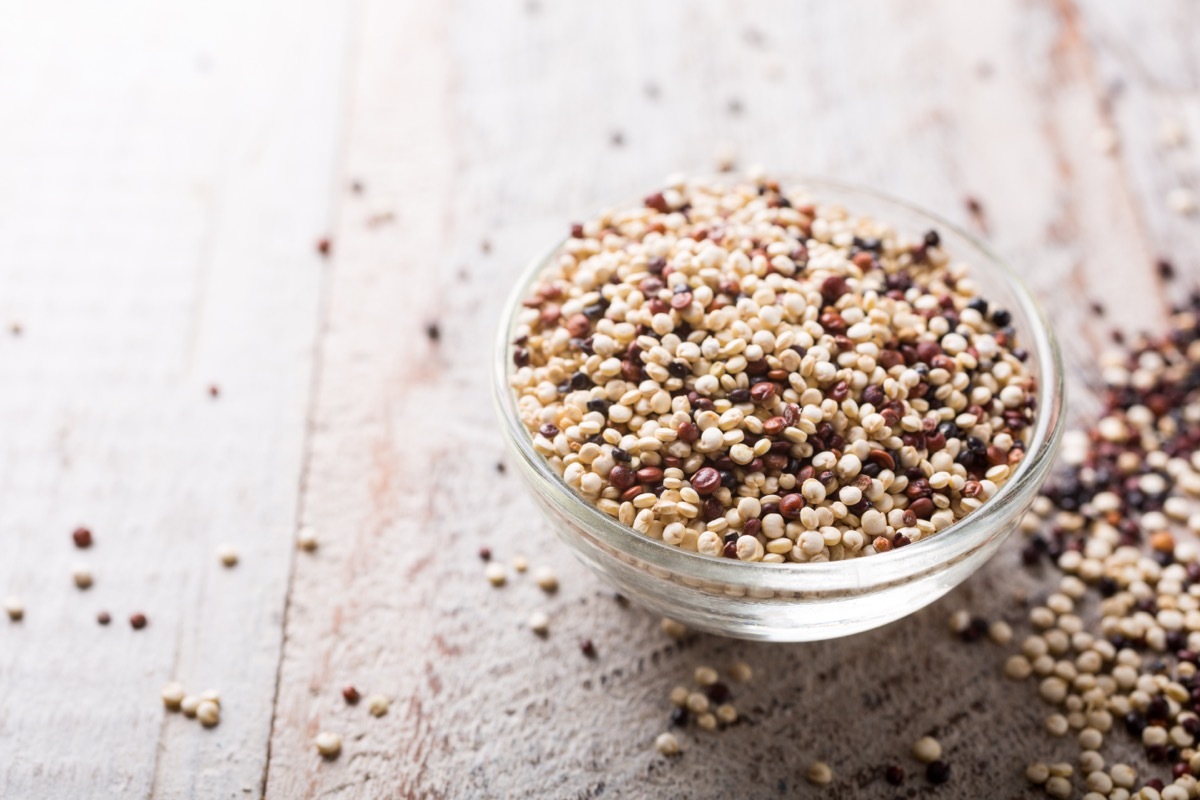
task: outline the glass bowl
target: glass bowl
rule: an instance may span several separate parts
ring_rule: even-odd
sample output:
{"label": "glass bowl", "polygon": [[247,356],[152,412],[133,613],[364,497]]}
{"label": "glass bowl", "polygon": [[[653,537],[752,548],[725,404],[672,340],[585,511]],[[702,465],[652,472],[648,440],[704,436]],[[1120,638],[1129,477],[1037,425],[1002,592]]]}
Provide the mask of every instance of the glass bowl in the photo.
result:
{"label": "glass bowl", "polygon": [[935,227],[952,259],[966,262],[984,297],[1010,311],[1019,343],[1028,350],[1027,368],[1037,377],[1040,395],[1025,459],[998,492],[973,513],[937,534],[889,552],[835,562],[771,564],[705,556],[648,537],[618,522],[576,494],[533,447],[530,435],[520,421],[509,379],[512,369],[510,335],[527,289],[559,247],[527,266],[505,306],[494,356],[494,395],[507,445],[522,477],[558,535],[581,560],[627,598],[695,629],[736,638],[776,641],[807,641],[840,637],[874,628],[908,615],[941,597],[983,565],[1012,531],[1035,498],[1051,468],[1060,439],[1065,387],[1060,352],[1044,315],[1024,285],[999,258],[975,238],[941,218],[874,191],[816,179],[784,182],[807,189],[818,203],[840,203],[853,215],[869,215],[912,237]]}

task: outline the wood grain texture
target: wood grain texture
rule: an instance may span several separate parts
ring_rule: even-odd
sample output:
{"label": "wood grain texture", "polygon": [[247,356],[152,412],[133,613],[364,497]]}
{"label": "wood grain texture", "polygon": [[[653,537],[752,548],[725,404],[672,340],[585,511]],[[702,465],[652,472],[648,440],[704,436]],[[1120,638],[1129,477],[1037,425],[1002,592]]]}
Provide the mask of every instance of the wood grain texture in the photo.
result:
{"label": "wood grain texture", "polygon": [[[643,192],[669,170],[708,170],[719,148],[784,174],[817,174],[872,185],[911,199],[987,236],[1042,296],[1064,340],[1078,409],[1111,323],[1137,329],[1162,317],[1164,292],[1149,265],[1166,244],[1147,219],[1164,215],[1128,177],[1137,170],[1168,179],[1133,137],[1115,156],[1093,147],[1096,131],[1114,123],[1102,92],[1107,67],[1088,22],[1069,2],[891,3],[856,8],[820,3],[620,3],[587,6],[466,0],[437,5],[367,1],[345,175],[365,181],[366,195],[349,203],[340,227],[304,517],[324,533],[326,545],[297,568],[288,620],[268,788],[271,797],[817,797],[801,776],[816,757],[831,762],[838,777],[822,798],[891,797],[877,766],[893,760],[916,772],[907,750],[922,733],[937,733],[955,767],[954,796],[1022,797],[1024,764],[1035,756],[1071,753],[1066,743],[1039,744],[1040,700],[999,678],[1000,649],[962,646],[946,637],[945,618],[962,604],[993,617],[1021,618],[1014,594],[1036,596],[1054,583],[1015,570],[1015,542],[966,587],[935,607],[882,631],[816,645],[750,645],[703,636],[672,644],[648,614],[616,605],[609,592],[558,548],[512,476],[496,473],[502,455],[488,396],[488,358],[499,304],[520,266],[592,209]],[[682,734],[685,756],[668,763],[653,753],[652,739],[667,726],[667,693],[700,663],[725,666],[738,657],[752,662],[759,677],[735,699],[747,722],[719,735]],[[487,587],[474,551],[486,543],[501,560],[522,553],[559,571],[563,587],[547,598],[525,576],[499,591]],[[392,711],[380,720],[342,702],[337,690],[346,682],[393,698]],[[342,733],[346,749],[336,762],[320,762],[311,739],[322,728]],[[543,643],[522,626],[535,607],[550,612],[554,629]],[[588,662],[576,645],[584,635],[595,641],[601,657]],[[1093,299],[1114,310],[1109,321],[1093,317]],[[441,326],[438,344],[423,338],[430,320]],[[915,777],[912,797],[936,794]],[[382,212],[395,214],[391,225],[370,224]]]}
{"label": "wood grain texture", "polygon": [[[1032,757],[1070,757],[1074,746],[1036,733],[1045,709],[1032,690],[1000,679],[1001,647],[960,645],[945,634],[946,616],[959,606],[1016,622],[1054,579],[1015,569],[1015,540],[979,575],[940,604],[878,632],[812,645],[749,644],[700,635],[673,643],[649,613],[626,607],[558,545],[505,462],[489,396],[489,356],[500,303],[520,267],[595,208],[644,193],[670,171],[710,171],[719,151],[785,175],[817,175],[874,186],[920,204],[986,237],[1044,299],[1067,354],[1075,413],[1089,410],[1087,390],[1110,327],[1155,328],[1167,303],[1200,278],[1200,223],[1167,210],[1166,192],[1200,182],[1200,12],[1187,0],[1137,4],[1060,0],[696,3],[555,4],[539,0],[218,2],[189,7],[124,0],[0,7],[0,498],[0,593],[24,596],[28,617],[0,630],[0,798],[748,797],[892,798],[878,767],[892,761],[919,772],[907,750],[920,734],[938,735],[954,768],[953,783],[937,792],[912,776],[907,797],[1026,797],[1021,770]],[[755,682],[734,691],[744,722],[720,734],[681,733],[684,756],[667,762],[651,746],[668,721],[667,693],[703,662],[722,668],[741,658],[755,666]],[[161,710],[158,688],[170,679],[223,692],[223,723],[213,731]],[[547,597],[524,575],[492,590],[474,553],[485,544],[505,563],[520,553],[559,572],[561,591]],[[344,684],[393,700],[381,719],[341,699]],[[323,762],[311,742],[320,729],[343,735],[342,757]],[[812,759],[831,762],[835,783],[820,793],[802,780]],[[318,530],[319,550],[295,555],[290,543],[299,521]],[[86,594],[69,584],[72,562],[91,563],[98,583]],[[76,553],[67,534],[81,522],[96,530],[97,547]],[[523,624],[535,608],[552,615],[552,634],[540,641]],[[226,572],[213,554],[218,541],[237,543],[243,563]],[[1172,257],[1183,277],[1168,286],[1151,269],[1155,258]],[[1164,120],[1181,125],[1187,142],[1167,148],[1157,138]],[[330,279],[311,245],[332,227]],[[133,634],[124,620],[135,609],[150,615],[149,629]],[[1109,760],[1137,758],[1114,737]],[[1110,153],[1095,145],[1110,128],[1120,146]],[[584,636],[597,643],[594,662],[577,649]],[[92,622],[101,607],[115,615],[111,629]]]}
{"label": "wood grain texture", "polygon": [[[303,0],[249,4],[220,2],[188,7],[150,2],[7,4],[0,15],[0,345],[0,593],[23,596],[28,610],[22,623],[0,625],[0,794],[4,798],[223,798],[261,795],[295,521],[323,268],[313,242],[328,229],[337,147],[346,10],[340,3]],[[163,711],[158,689],[173,678],[195,691],[220,689],[225,715],[216,730]],[[230,571],[219,566],[214,549],[225,540],[239,547],[242,564]],[[72,586],[70,564],[89,564],[97,582],[85,593]],[[95,532],[94,548],[76,552],[69,533],[81,523]],[[149,616],[149,627],[134,633],[126,620],[136,610]],[[114,620],[104,629],[94,619],[103,608]]]}

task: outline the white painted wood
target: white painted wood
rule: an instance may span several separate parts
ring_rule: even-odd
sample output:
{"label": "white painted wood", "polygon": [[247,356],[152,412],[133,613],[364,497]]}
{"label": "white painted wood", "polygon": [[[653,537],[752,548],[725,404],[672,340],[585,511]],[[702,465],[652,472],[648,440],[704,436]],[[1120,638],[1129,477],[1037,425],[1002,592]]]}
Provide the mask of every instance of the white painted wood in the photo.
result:
{"label": "white painted wood", "polygon": [[[891,760],[919,773],[907,752],[919,734],[937,733],[955,767],[954,796],[1022,797],[1026,761],[1071,750],[1036,735],[1044,709],[1033,692],[998,679],[1003,652],[991,644],[968,648],[946,637],[945,616],[960,605],[1017,622],[1025,613],[1013,598],[1048,588],[1015,567],[1017,541],[953,598],[892,627],[842,641],[803,646],[751,645],[703,637],[672,645],[647,613],[616,606],[606,589],[559,548],[512,476],[496,474],[494,463],[503,457],[488,395],[488,359],[499,303],[520,267],[589,210],[645,191],[669,170],[707,170],[722,147],[785,173],[824,175],[887,189],[984,233],[1045,299],[1067,350],[1078,399],[1112,321],[1094,319],[1088,302],[1104,301],[1128,328],[1160,317],[1163,296],[1147,270],[1156,249],[1139,215],[1157,215],[1126,182],[1127,163],[1090,147],[1095,131],[1106,123],[1094,59],[1070,3],[891,3],[863,7],[823,3],[564,4],[473,1],[434,5],[367,0],[346,167],[368,190],[342,216],[304,516],[326,536],[319,554],[298,564],[288,622],[267,793],[276,797],[807,797],[802,775],[813,758],[829,760],[838,776],[823,798],[892,797],[877,767]],[[753,663],[760,677],[735,698],[748,722],[721,735],[682,734],[685,757],[667,764],[652,751],[653,738],[667,726],[669,690],[701,662],[723,667],[737,657]],[[503,561],[521,552],[560,571],[562,590],[548,599],[525,576],[499,591],[487,586],[474,552],[485,543]],[[344,704],[338,693],[345,682],[393,697],[392,711],[380,720]],[[336,763],[319,760],[311,739],[322,728],[341,733],[346,747]],[[538,641],[522,624],[536,607],[553,617],[550,640]],[[435,317],[442,328],[439,345],[424,341],[421,327]],[[601,656],[591,663],[576,648],[585,635],[595,641]],[[381,210],[396,213],[391,226],[367,224]],[[967,212],[968,195],[982,203],[982,217]]]}
{"label": "white painted wood", "polygon": [[[0,625],[0,796],[7,798],[249,798],[261,795],[296,511],[324,265],[313,244],[331,225],[349,8],[335,1],[164,3],[8,3],[0,12],[0,418],[0,594],[20,594],[28,607],[24,622]],[[225,712],[214,730],[163,711],[158,689],[172,678],[193,690],[219,688]],[[239,547],[242,562],[232,571],[220,567],[214,549],[225,540]],[[90,564],[96,585],[82,593],[71,584],[70,564]],[[95,547],[76,552],[69,534],[80,523],[95,530]],[[134,633],[126,619],[137,610],[149,616],[149,628]],[[101,608],[114,616],[107,629],[94,621]]]}
{"label": "white painted wood", "polygon": [[[829,760],[838,776],[822,798],[890,797],[876,766],[891,761],[919,771],[906,752],[917,735],[936,731],[954,765],[952,796],[1022,796],[1024,762],[1050,754],[1034,732],[1046,710],[1031,692],[997,679],[1002,650],[948,641],[944,618],[958,606],[1019,621],[1014,593],[1034,595],[1050,586],[1014,569],[1014,545],[953,597],[898,625],[843,641],[804,646],[751,645],[702,636],[674,645],[647,613],[623,607],[555,542],[503,462],[488,392],[488,360],[499,300],[524,262],[595,207],[644,192],[670,170],[711,170],[719,150],[784,174],[823,175],[886,189],[985,234],[1045,299],[1068,354],[1077,410],[1109,326],[1154,327],[1168,294],[1148,269],[1164,253],[1194,280],[1197,223],[1165,211],[1165,189],[1196,182],[1197,19],[1186,0],[1135,7],[1115,2],[753,3],[558,4],[531,0],[216,3],[178,7],[126,0],[99,6],[78,0],[65,8],[28,4],[0,8],[0,333],[19,322],[22,336],[0,335],[0,593],[25,597],[27,619],[0,628],[0,797],[260,797],[320,797],[777,797],[808,792],[801,776],[812,758]],[[667,724],[667,693],[701,662],[723,666],[741,657],[755,665],[757,679],[734,697],[747,722],[719,735],[682,734],[684,758],[666,764],[650,745]],[[215,731],[161,711],[158,688],[175,677],[192,689],[220,688],[226,710]],[[474,554],[485,543],[504,561],[520,553],[558,570],[563,588],[548,598],[525,575],[494,591]],[[347,683],[393,699],[382,719],[340,698]],[[1167,153],[1154,141],[1161,118],[1178,117],[1191,142]],[[292,552],[297,507],[322,542],[314,554]],[[323,728],[343,735],[342,757],[322,762],[311,740]],[[307,454],[305,432],[322,302],[327,308]],[[552,614],[551,637],[538,641],[521,624],[536,607]],[[335,232],[330,283],[311,245],[330,227]],[[97,586],[82,594],[69,583],[74,560],[92,564]],[[74,552],[68,532],[82,522],[97,532],[93,551]],[[226,572],[214,557],[219,541],[237,543],[243,563]],[[1092,144],[1102,127],[1114,124],[1122,147],[1110,155]],[[135,609],[150,615],[150,628],[134,634],[124,619]],[[596,641],[596,662],[578,653],[579,637]],[[116,617],[107,630],[92,621],[101,607]],[[1093,298],[1111,309],[1106,320],[1088,311]]]}

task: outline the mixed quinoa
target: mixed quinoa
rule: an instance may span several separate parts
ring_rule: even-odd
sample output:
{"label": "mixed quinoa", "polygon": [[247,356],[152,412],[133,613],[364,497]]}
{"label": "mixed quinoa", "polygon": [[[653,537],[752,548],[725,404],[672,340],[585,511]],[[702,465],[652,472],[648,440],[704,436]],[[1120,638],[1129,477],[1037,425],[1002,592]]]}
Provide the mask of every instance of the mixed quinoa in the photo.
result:
{"label": "mixed quinoa", "polygon": [[762,179],[738,181],[681,180],[629,207],[619,208],[577,225],[531,286],[513,330],[511,386],[535,449],[588,502],[646,536],[710,556],[769,562],[816,562],[880,553],[932,536],[981,506],[1006,480],[1022,458],[1036,407],[1037,385],[1016,342],[1010,313],[980,295],[965,265],[952,260],[935,229],[910,239],[881,222],[811,198],[804,189]]}

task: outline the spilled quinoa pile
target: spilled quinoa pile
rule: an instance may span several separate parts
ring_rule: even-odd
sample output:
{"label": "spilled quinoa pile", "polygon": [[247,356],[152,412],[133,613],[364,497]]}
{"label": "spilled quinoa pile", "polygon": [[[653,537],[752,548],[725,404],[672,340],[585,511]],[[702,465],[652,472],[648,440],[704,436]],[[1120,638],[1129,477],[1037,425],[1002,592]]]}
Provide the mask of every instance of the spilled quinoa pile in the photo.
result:
{"label": "spilled quinoa pile", "polygon": [[[1043,729],[1050,737],[1074,739],[1077,763],[1042,761],[1029,764],[1025,777],[1055,799],[1081,796],[1086,800],[1184,800],[1200,796],[1200,550],[1196,537],[1200,532],[1200,296],[1172,314],[1167,335],[1145,338],[1103,360],[1102,414],[1088,430],[1067,433],[1061,454],[1062,474],[1048,485],[1022,524],[1027,538],[1020,557],[1028,568],[1039,572],[1052,563],[1061,573],[1057,590],[1035,598],[1028,611],[1029,633],[1004,663],[1004,674],[1014,681],[1033,681],[1047,708]],[[1139,741],[1146,764],[1110,763],[1103,753],[1108,739]]]}
{"label": "spilled quinoa pile", "polygon": [[976,509],[997,491],[1024,456],[1025,440],[1036,410],[1037,388],[1007,311],[980,295],[966,266],[944,249],[937,230],[907,234],[771,180],[678,180],[660,192],[572,227],[571,234],[532,283],[513,330],[511,386],[534,447],[586,501],[646,536],[710,556],[768,562],[832,561],[883,552],[932,536]]}

